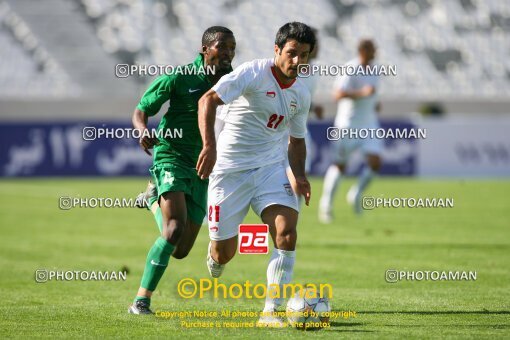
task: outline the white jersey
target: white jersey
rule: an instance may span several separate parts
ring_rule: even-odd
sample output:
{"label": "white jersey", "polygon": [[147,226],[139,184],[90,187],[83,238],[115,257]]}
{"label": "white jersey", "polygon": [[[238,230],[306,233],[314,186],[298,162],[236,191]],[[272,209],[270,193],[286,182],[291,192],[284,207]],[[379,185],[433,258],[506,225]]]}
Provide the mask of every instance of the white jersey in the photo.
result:
{"label": "white jersey", "polygon": [[[335,121],[335,126],[342,128],[354,127],[377,126],[378,122],[375,109],[378,101],[377,95],[378,77],[377,75],[342,75],[337,78],[334,86],[336,90],[340,90],[349,91],[358,90],[368,85],[376,87],[376,92],[370,96],[358,99],[342,98],[338,103],[337,115]],[[360,64],[359,60],[353,60],[346,64],[348,65],[352,65],[357,68]]]}
{"label": "white jersey", "polygon": [[310,107],[311,97],[308,89],[298,77],[291,85],[280,84],[275,75],[273,59],[258,59],[242,64],[232,72],[222,77],[213,88],[223,102],[228,105],[223,112],[224,126],[218,137],[217,146],[218,154],[214,172],[221,173],[253,169],[284,161],[284,154],[282,148],[282,139],[287,136],[287,130],[294,138],[304,138],[306,131],[306,121]]}
{"label": "white jersey", "polygon": [[321,76],[317,73],[313,73],[308,77],[304,77],[300,78],[305,85],[308,89],[312,96],[313,96],[316,90],[319,76]]}

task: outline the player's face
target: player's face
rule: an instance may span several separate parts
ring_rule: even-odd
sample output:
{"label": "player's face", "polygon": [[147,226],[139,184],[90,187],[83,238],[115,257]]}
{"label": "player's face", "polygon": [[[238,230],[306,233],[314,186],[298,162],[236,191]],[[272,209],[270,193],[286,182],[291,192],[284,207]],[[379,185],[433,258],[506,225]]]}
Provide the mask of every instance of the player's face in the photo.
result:
{"label": "player's face", "polygon": [[221,73],[228,73],[231,67],[231,63],[235,55],[235,51],[236,43],[234,36],[231,34],[217,33],[217,39],[209,46],[204,46],[203,51],[206,64],[212,66]]}
{"label": "player's face", "polygon": [[360,58],[362,61],[362,62],[367,64],[372,61],[375,57],[375,55],[376,51],[374,47],[370,46],[366,46],[366,47],[360,49],[359,52]]}
{"label": "player's face", "polygon": [[290,79],[295,79],[298,75],[298,65],[308,63],[310,52],[310,44],[306,43],[300,43],[295,40],[288,40],[281,50],[276,44],[275,47],[275,64],[279,69],[284,76]]}

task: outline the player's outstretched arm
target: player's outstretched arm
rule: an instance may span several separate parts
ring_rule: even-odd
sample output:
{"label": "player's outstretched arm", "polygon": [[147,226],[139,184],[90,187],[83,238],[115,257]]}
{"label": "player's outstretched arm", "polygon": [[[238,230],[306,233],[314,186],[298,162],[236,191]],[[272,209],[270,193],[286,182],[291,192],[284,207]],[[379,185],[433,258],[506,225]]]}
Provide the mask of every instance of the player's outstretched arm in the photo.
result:
{"label": "player's outstretched arm", "polygon": [[375,93],[375,87],[368,85],[367,85],[358,90],[346,91],[342,90],[338,90],[333,93],[333,95],[336,101],[341,100],[339,99],[347,98],[356,99],[370,96]]}
{"label": "player's outstretched arm", "polygon": [[353,90],[349,91],[343,90],[336,90],[333,95],[335,100],[338,101],[344,98],[358,99],[361,98],[365,97],[370,96],[375,93],[375,87],[373,86],[367,85],[358,90]]}
{"label": "player's outstretched arm", "polygon": [[155,145],[159,144],[158,138],[151,138],[149,133],[142,133],[147,129],[148,115],[144,112],[137,108],[136,108],[133,114],[132,121],[134,128],[140,131],[141,139],[140,137],[139,143],[143,150],[149,155],[151,155],[149,150]]}
{"label": "player's outstretched arm", "polygon": [[202,179],[208,178],[216,162],[216,142],[214,128],[216,112],[217,107],[224,104],[215,91],[211,89],[202,96],[198,104],[198,122],[203,145],[203,147],[198,159],[196,168],[198,176]]}
{"label": "player's outstretched arm", "polygon": [[306,147],[304,138],[297,138],[290,136],[289,144],[288,149],[288,154],[289,164],[296,180],[297,188],[297,194],[305,197],[305,203],[308,207],[310,201],[311,193],[311,187],[309,182],[307,179],[305,171]]}

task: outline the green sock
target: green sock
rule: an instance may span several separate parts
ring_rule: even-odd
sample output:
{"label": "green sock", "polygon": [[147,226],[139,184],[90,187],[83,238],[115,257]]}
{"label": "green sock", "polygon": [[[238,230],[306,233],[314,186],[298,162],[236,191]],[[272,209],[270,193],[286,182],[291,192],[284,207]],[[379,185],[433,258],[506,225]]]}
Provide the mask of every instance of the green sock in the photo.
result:
{"label": "green sock", "polygon": [[148,203],[148,209],[150,210],[154,202],[156,202],[158,200],[158,196],[153,196],[149,198]]}
{"label": "green sock", "polygon": [[163,225],[162,223],[163,219],[161,209],[158,205],[156,212],[154,213],[154,217],[157,223],[159,230],[161,234],[163,229]]}
{"label": "green sock", "polygon": [[136,302],[137,301],[142,301],[146,302],[150,307],[151,299],[149,297],[143,296],[136,296],[134,301]]}
{"label": "green sock", "polygon": [[154,291],[166,268],[168,264],[171,255],[175,247],[175,246],[169,243],[161,237],[159,237],[154,244],[148,253],[145,267],[143,275],[141,282],[141,287],[149,290]]}

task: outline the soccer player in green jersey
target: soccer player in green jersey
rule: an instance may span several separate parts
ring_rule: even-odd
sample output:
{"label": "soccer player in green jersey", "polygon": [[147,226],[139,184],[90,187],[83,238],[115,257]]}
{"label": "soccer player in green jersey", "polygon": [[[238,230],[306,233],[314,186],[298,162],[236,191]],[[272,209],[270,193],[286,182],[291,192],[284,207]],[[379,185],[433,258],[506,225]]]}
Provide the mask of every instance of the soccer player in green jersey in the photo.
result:
{"label": "soccer player in green jersey", "polygon": [[[128,312],[134,314],[152,314],[150,307],[151,296],[168,265],[171,256],[178,259],[186,257],[194,243],[206,213],[208,181],[200,179],[195,168],[202,146],[202,142],[198,126],[198,101],[221,77],[232,70],[231,63],[234,56],[236,43],[233,33],[227,28],[219,26],[212,26],[205,31],[202,38],[202,50],[193,63],[175,69],[173,74],[160,76],[152,83],[139,102],[132,119],[135,129],[145,133],[140,140],[140,144],[144,151],[150,155],[150,149],[154,147],[153,165],[150,170],[157,192],[148,202],[154,214],[161,233],[148,253],[141,284],[133,304],[129,307]],[[147,125],[148,117],[156,115],[164,103],[169,100],[170,106],[167,112],[160,121],[157,138],[148,133]]]}

